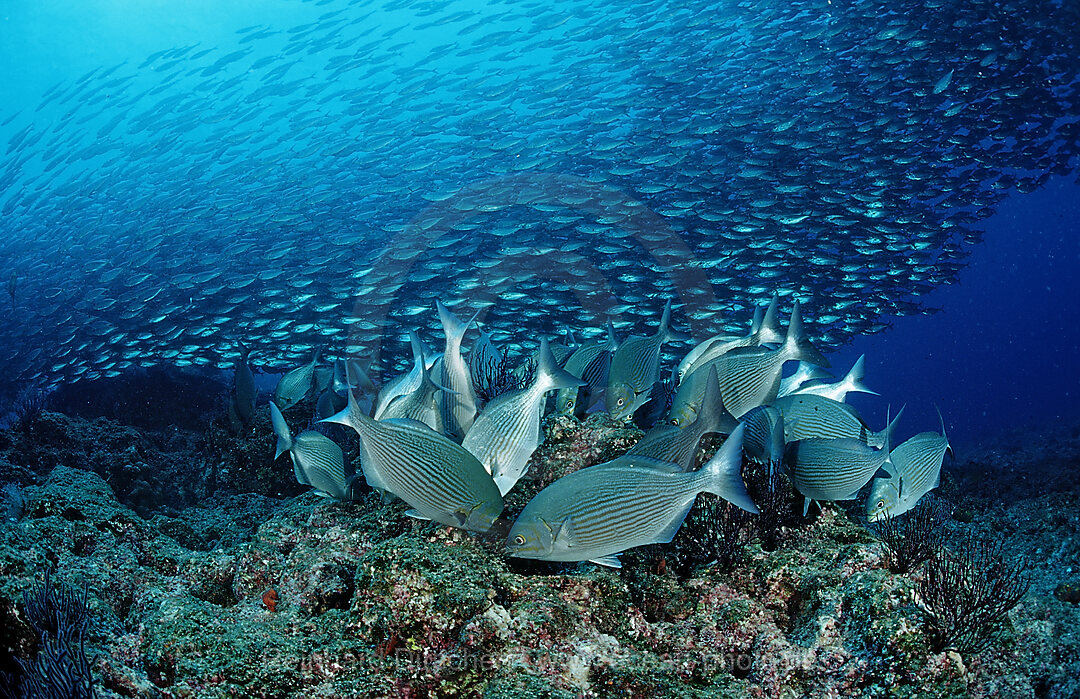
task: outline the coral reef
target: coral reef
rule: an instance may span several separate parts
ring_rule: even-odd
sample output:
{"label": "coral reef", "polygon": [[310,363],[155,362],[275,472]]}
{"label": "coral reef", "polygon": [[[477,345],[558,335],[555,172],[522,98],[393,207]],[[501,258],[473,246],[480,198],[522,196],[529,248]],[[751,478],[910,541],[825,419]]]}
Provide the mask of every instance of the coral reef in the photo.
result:
{"label": "coral reef", "polygon": [[[0,639],[14,657],[29,662],[41,648],[20,611],[22,596],[51,567],[60,581],[85,581],[94,622],[85,631],[86,650],[100,697],[560,697],[1044,697],[1062,699],[1080,694],[1080,607],[1053,594],[1058,585],[1075,581],[1080,525],[1077,489],[1011,489],[1015,499],[1003,503],[989,485],[962,501],[972,520],[944,522],[954,548],[968,536],[1002,541],[1003,557],[1034,550],[1030,589],[1001,619],[1000,629],[982,649],[943,649],[917,604],[932,564],[919,564],[903,575],[890,571],[891,555],[851,508],[828,506],[810,521],[783,520],[776,546],[765,547],[756,523],[740,522],[737,555],[723,565],[680,561],[685,540],[627,552],[621,570],[505,559],[498,537],[483,538],[406,517],[404,504],[370,493],[355,502],[245,492],[231,479],[198,497],[138,507],[113,471],[128,447],[144,448],[144,460],[168,466],[177,454],[190,454],[185,483],[197,483],[221,455],[204,448],[200,431],[181,432],[189,452],[160,435],[109,422],[44,413],[37,427],[0,434],[0,463],[4,479],[19,483],[26,505],[15,521],[0,522]],[[533,492],[560,475],[622,452],[640,438],[640,431],[593,415],[583,423],[559,418],[547,423],[547,440],[531,461],[525,493],[508,503],[509,517]],[[1001,464],[978,461],[984,478],[1011,477]],[[706,518],[722,533],[730,525],[721,506]],[[269,431],[261,414],[252,430],[250,449]],[[947,489],[954,498],[962,478],[953,471]],[[251,460],[272,461],[272,444]],[[291,476],[285,460],[273,466]]]}

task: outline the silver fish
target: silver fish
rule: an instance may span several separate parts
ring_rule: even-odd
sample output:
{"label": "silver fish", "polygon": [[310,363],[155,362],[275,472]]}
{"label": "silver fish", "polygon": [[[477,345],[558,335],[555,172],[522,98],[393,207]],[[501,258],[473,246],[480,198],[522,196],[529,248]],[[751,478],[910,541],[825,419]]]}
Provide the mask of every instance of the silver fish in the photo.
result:
{"label": "silver fish", "polygon": [[233,399],[237,416],[244,426],[250,425],[254,421],[257,390],[253,373],[248,362],[249,350],[243,343],[239,343],[240,355],[234,366],[234,376]]}
{"label": "silver fish", "polygon": [[642,457],[624,456],[613,461],[579,470],[555,481],[531,500],[516,520],[508,535],[507,550],[511,556],[556,561],[590,561],[604,566],[621,567],[616,555],[629,548],[650,544],[671,542],[700,492],[711,492],[750,512],[757,512],[741,478],[743,426],[739,426],[717,452],[698,472],[683,472],[673,465]]}
{"label": "silver fish", "polygon": [[275,460],[288,451],[290,455],[295,477],[299,483],[313,487],[319,495],[346,500],[354,498],[354,474],[346,469],[342,450],[335,442],[318,432],[307,430],[293,438],[281,412],[275,403],[271,402],[270,409],[273,429],[277,437]]}
{"label": "silver fish", "polygon": [[828,378],[830,375],[827,371],[808,362],[799,362],[795,372],[792,375],[782,378],[778,395],[781,398],[794,392],[801,386],[818,380]]}
{"label": "silver fish", "polygon": [[442,430],[455,440],[460,441],[471,426],[477,411],[477,401],[469,369],[461,355],[461,345],[463,338],[476,315],[466,323],[462,323],[441,301],[437,300],[436,305],[445,336],[445,348],[441,362],[442,370],[440,384],[448,390],[439,394],[438,398],[440,406]]}
{"label": "silver fish", "polygon": [[556,395],[556,413],[564,416],[580,415],[592,394],[606,385],[612,354],[617,345],[609,335],[606,339],[589,342],[582,345],[570,355],[563,368],[571,374],[584,380],[584,385],[560,389]]}
{"label": "silver fish", "polygon": [[756,307],[749,334],[745,336],[736,336],[726,335],[716,336],[699,344],[687,354],[677,367],[676,374],[680,383],[686,376],[707,363],[733,350],[781,342],[784,338],[780,333],[778,317],[778,307],[779,297],[775,292],[766,310],[763,315],[760,306]]}
{"label": "silver fish", "polygon": [[307,397],[314,387],[314,374],[318,359],[318,352],[315,353],[310,363],[293,369],[282,376],[275,388],[273,401],[283,412]]}
{"label": "silver fish", "polygon": [[376,421],[364,414],[350,392],[348,408],[325,421],[351,426],[360,436],[362,447],[361,468],[369,485],[397,496],[410,505],[417,515],[450,526],[473,531],[487,531],[502,511],[503,503],[498,487],[479,461],[459,445],[421,423],[400,419]]}
{"label": "silver fish", "polygon": [[541,343],[534,380],[528,388],[502,394],[487,404],[477,417],[461,445],[476,457],[493,477],[502,495],[506,494],[517,482],[524,473],[530,457],[540,443],[540,411],[548,391],[583,385],[583,381],[560,368],[545,338]]}
{"label": "silver fish", "polygon": [[872,481],[866,511],[869,522],[878,522],[887,516],[896,517],[914,508],[921,498],[939,485],[941,470],[945,454],[951,450],[942,419],[942,433],[926,432],[915,435],[894,449],[890,455],[895,477],[887,478],[876,478]]}
{"label": "silver fish", "polygon": [[631,336],[621,343],[615,351],[611,363],[605,397],[607,411],[613,418],[629,420],[637,409],[650,399],[650,392],[660,376],[660,351],[663,344],[682,337],[670,329],[671,300],[665,306],[657,333],[649,337]]}
{"label": "silver fish", "polygon": [[[862,419],[855,407],[818,395],[797,393],[775,400],[774,405],[783,413],[784,435],[786,443],[811,438],[856,438],[872,447],[883,447],[888,426],[880,432],[871,430]],[[890,425],[894,427],[905,412],[903,407],[891,421]]]}

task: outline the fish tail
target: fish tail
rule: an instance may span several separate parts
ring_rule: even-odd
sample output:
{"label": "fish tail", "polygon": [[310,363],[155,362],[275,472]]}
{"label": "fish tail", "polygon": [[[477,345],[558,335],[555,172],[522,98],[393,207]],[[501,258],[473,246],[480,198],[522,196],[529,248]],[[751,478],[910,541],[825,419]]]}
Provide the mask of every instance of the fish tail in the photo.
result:
{"label": "fish tail", "polygon": [[361,425],[367,420],[371,420],[371,418],[364,414],[357,401],[352,387],[354,382],[351,365],[346,363],[346,382],[349,387],[346,391],[348,403],[345,409],[335,414],[318,421],[345,425],[351,427],[359,433]]}
{"label": "fish tail", "polygon": [[439,300],[436,300],[437,311],[445,334],[448,346],[460,346],[463,339],[469,327],[479,314],[478,310],[469,321],[464,323]]}
{"label": "fish tail", "polygon": [[904,405],[894,418],[889,419],[888,415],[889,411],[887,408],[887,425],[884,431],[883,440],[883,449],[887,452],[891,452],[891,445],[893,441],[893,435],[896,425],[904,412],[906,405]]}
{"label": "fish tail", "polygon": [[538,355],[535,385],[545,392],[556,389],[573,388],[585,385],[585,381],[572,375],[571,373],[560,367],[550,348],[548,341],[543,338]]}
{"label": "fish tail", "polygon": [[613,352],[617,349],[619,342],[616,332],[613,325],[609,319],[607,322],[607,342],[609,351]]}
{"label": "fish tail", "polygon": [[238,341],[239,350],[241,358],[242,363],[247,365],[250,349],[244,345],[243,341]]}
{"label": "fish tail", "polygon": [[794,304],[785,341],[785,349],[788,359],[803,361],[822,367],[830,367],[829,363],[825,358],[812,344],[806,334],[801,315],[801,308],[797,299]]}
{"label": "fish tail", "polygon": [[862,354],[843,379],[843,384],[849,392],[857,392],[866,393],[872,395],[879,395],[878,393],[867,388],[863,382],[865,367],[865,354]]}
{"label": "fish tail", "polygon": [[293,446],[293,442],[290,430],[278,406],[271,400],[270,405],[271,418],[273,430],[277,438],[275,461],[284,453],[292,450]]}
{"label": "fish tail", "polygon": [[743,456],[743,441],[745,426],[740,424],[731,434],[714,456],[699,470],[704,480],[702,490],[716,495],[751,513],[758,513],[759,511],[750,498],[742,478],[741,471]]}

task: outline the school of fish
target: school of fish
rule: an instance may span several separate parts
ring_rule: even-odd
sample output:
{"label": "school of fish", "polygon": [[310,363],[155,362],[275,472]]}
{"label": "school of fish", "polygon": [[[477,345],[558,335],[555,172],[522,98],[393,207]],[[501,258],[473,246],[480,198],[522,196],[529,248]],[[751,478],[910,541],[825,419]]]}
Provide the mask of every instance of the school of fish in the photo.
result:
{"label": "school of fish", "polygon": [[[569,327],[636,326],[657,317],[666,298],[677,302],[685,329],[698,338],[732,336],[751,301],[782,287],[811,311],[802,321],[821,350],[885,327],[884,316],[918,313],[924,293],[955,280],[984,220],[1003,197],[1075,172],[1080,140],[1080,8],[1051,0],[947,0],[844,3],[641,0],[615,4],[593,0],[460,2],[320,0],[295,4],[306,19],[292,26],[261,24],[238,28],[230,43],[165,47],[141,60],[100,67],[47,89],[37,105],[0,105],[0,254],[9,273],[9,307],[0,317],[0,364],[8,381],[49,385],[117,375],[148,365],[233,367],[240,341],[260,368],[281,370],[310,360],[320,350],[406,369],[410,330],[438,298],[467,318],[476,311],[493,341],[510,348],[528,332],[553,337]],[[728,365],[747,365],[769,377],[800,348],[766,341],[767,366],[719,341],[702,352],[730,393]],[[462,438],[470,400],[461,365],[445,364],[432,382],[421,370],[409,380],[458,392],[461,402],[441,418]],[[606,394],[613,412],[635,409],[648,387],[623,383]],[[597,337],[573,363],[600,375],[607,339]],[[775,391],[761,382],[727,406],[736,417]],[[690,420],[707,375],[679,396],[680,420]],[[682,348],[663,332],[635,342],[662,346],[665,362]],[[415,420],[415,406],[385,407]]]}
{"label": "school of fish", "polygon": [[[474,321],[463,322],[441,302],[435,302],[444,332],[444,351],[433,354],[415,331],[411,334],[415,366],[376,389],[363,367],[340,361],[320,370],[316,360],[285,373],[269,405],[278,444],[275,458],[289,452],[296,478],[325,496],[349,500],[364,492],[360,482],[408,504],[408,515],[476,532],[490,531],[503,513],[504,496],[519,483],[544,435],[540,426],[546,414],[575,418],[603,408],[619,423],[663,415],[625,455],[560,477],[534,496],[509,526],[506,547],[510,556],[562,562],[586,561],[618,568],[621,552],[640,545],[671,542],[700,493],[712,493],[753,514],[758,511],[743,482],[744,456],[783,472],[804,500],[803,517],[813,502],[853,500],[868,487],[865,516],[869,523],[904,514],[937,485],[948,443],[946,433],[924,432],[893,448],[896,420],[874,433],[844,400],[850,392],[872,393],[863,383],[864,359],[860,358],[841,380],[830,383],[821,378],[827,361],[805,335],[799,301],[794,299],[786,329],[779,327],[780,295],[774,295],[766,308],[757,308],[746,335],[710,337],[697,345],[671,373],[675,392],[663,392],[661,345],[672,336],[672,303],[666,304],[654,334],[619,339],[609,327],[604,340],[554,346],[545,338],[532,356],[521,358],[521,386],[477,402],[486,373],[501,370],[494,358],[504,356],[485,332],[477,332],[468,357],[462,347]],[[361,440],[359,464],[346,465],[341,446],[317,430],[308,430],[293,438],[282,412],[318,394],[316,418],[354,428]],[[724,434],[723,445],[704,465],[694,468],[700,441],[708,434]],[[591,388],[584,377],[602,354],[609,355],[604,386]],[[239,371],[234,381],[234,403],[249,405],[247,373]],[[344,406],[339,412],[323,415],[323,404]],[[797,367],[784,379],[785,364],[798,361]],[[572,362],[586,348],[592,360]],[[401,404],[411,407],[396,413],[385,407]],[[478,353],[488,357],[486,365],[473,360]]]}

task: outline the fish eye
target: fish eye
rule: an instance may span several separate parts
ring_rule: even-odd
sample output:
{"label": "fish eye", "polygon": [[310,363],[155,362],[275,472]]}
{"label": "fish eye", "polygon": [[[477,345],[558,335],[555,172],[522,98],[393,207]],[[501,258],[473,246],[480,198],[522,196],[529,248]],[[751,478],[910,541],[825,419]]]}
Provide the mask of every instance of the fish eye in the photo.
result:
{"label": "fish eye", "polygon": [[674,418],[670,420],[671,424],[675,426],[679,426],[680,422],[679,418]]}
{"label": "fish eye", "polygon": [[514,544],[518,546],[523,546],[526,542],[526,538],[520,534],[515,536],[514,540]]}
{"label": "fish eye", "polygon": [[618,398],[617,401],[617,405],[620,406],[624,405],[625,401],[626,400],[622,398]]}
{"label": "fish eye", "polygon": [[877,508],[882,509],[880,508],[884,508],[885,503],[884,500],[879,500],[877,503]]}
{"label": "fish eye", "polygon": [[572,400],[567,400],[565,406],[565,407],[569,408],[574,406],[574,401]]}

